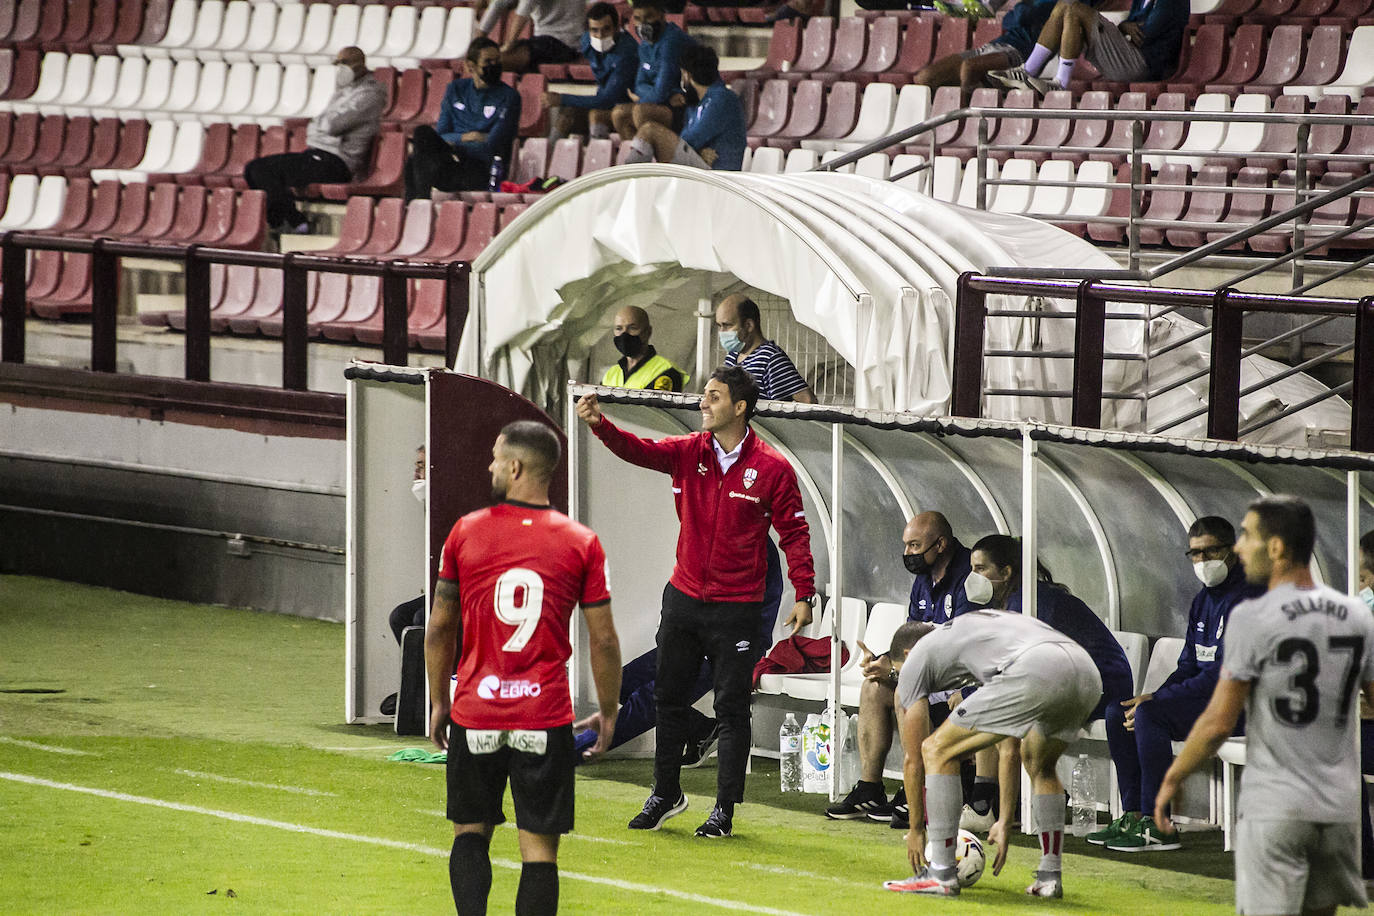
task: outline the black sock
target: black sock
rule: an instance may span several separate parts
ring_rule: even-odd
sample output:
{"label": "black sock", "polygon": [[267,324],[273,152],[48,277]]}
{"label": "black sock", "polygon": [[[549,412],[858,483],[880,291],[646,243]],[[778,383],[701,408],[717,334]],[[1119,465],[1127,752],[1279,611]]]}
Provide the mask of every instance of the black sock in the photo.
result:
{"label": "black sock", "polygon": [[725,802],[717,801],[715,806],[719,809],[728,817],[733,818],[735,804],[732,802]]}
{"label": "black sock", "polygon": [[557,913],[559,892],[558,866],[555,862],[524,862],[517,894],[515,910],[516,916],[546,916]]}
{"label": "black sock", "polygon": [[970,807],[979,815],[984,815],[990,810],[997,793],[997,784],[990,780],[985,781],[980,777],[973,787],[970,803]]}
{"label": "black sock", "polygon": [[457,913],[461,916],[485,916],[492,877],[489,855],[489,839],[479,834],[470,833],[456,836],[452,847],[449,866],[451,887]]}

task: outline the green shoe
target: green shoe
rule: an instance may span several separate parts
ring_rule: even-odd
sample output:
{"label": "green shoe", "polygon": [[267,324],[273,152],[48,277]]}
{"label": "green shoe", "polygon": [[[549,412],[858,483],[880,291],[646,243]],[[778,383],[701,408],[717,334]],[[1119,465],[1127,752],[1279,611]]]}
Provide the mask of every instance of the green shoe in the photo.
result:
{"label": "green shoe", "polygon": [[941,0],[931,0],[935,10],[943,15],[956,18],[967,18],[967,13],[961,5],[954,6]]}
{"label": "green shoe", "polygon": [[969,19],[977,20],[985,18],[993,18],[996,14],[988,5],[980,0],[962,0],[962,4]]}
{"label": "green shoe", "polygon": [[1123,835],[1134,831],[1139,821],[1139,815],[1127,812],[1109,823],[1105,828],[1086,835],[1085,840],[1092,845],[1103,846]]}
{"label": "green shoe", "polygon": [[1150,816],[1144,816],[1139,821],[1133,831],[1120,835],[1106,844],[1107,848],[1114,851],[1131,853],[1149,851],[1165,851],[1181,849],[1180,835],[1177,831],[1165,833],[1158,828]]}

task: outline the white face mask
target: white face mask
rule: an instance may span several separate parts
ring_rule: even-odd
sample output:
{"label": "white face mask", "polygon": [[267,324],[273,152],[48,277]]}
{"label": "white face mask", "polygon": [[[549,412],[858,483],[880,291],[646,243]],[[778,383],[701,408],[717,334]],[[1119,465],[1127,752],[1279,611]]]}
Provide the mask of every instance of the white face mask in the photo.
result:
{"label": "white face mask", "polygon": [[1371,610],[1374,610],[1374,588],[1367,587],[1360,590],[1357,595]]}
{"label": "white face mask", "polygon": [[427,481],[423,479],[412,481],[411,491],[413,495],[422,505],[426,502],[427,492]]}
{"label": "white face mask", "polygon": [[994,593],[994,587],[992,581],[985,576],[976,572],[970,572],[967,576],[964,583],[964,589],[968,600],[972,605],[985,606],[992,600]]}
{"label": "white face mask", "polygon": [[1224,581],[1228,573],[1228,569],[1225,560],[1206,560],[1193,563],[1195,575],[1206,587],[1214,587]]}
{"label": "white face mask", "polygon": [[355,80],[356,76],[352,67],[342,64],[337,64],[335,67],[335,82],[337,87],[342,88],[351,85]]}
{"label": "white face mask", "polygon": [[609,51],[614,47],[615,41],[614,37],[604,38],[589,36],[589,41],[592,48],[599,53],[605,53]]}

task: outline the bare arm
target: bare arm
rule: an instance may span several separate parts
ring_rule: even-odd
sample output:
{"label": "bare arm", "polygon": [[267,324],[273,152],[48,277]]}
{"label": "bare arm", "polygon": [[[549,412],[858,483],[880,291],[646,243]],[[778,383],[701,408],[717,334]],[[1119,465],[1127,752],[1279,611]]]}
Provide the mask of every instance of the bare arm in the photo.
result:
{"label": "bare arm", "polygon": [[462,629],[458,584],[450,580],[440,579],[436,587],[434,602],[425,632],[425,658],[431,705],[430,737],[433,744],[441,750],[447,750],[447,724],[449,720],[451,703],[450,680],[456,664]]}
{"label": "bare arm", "polygon": [[1223,675],[1219,681],[1206,708],[1194,724],[1181,750],[1165,775],[1157,795],[1154,821],[1167,831],[1173,827],[1163,813],[1176,794],[1183,780],[1212,757],[1231,734],[1251,692],[1251,681],[1234,680]]}
{"label": "bare arm", "polygon": [[989,831],[988,839],[998,847],[993,864],[993,875],[999,875],[1009,851],[1009,838],[1012,813],[1017,809],[1020,783],[1020,742],[1013,738],[1006,738],[998,744],[999,818]]}
{"label": "bare arm", "polygon": [[595,715],[584,721],[587,727],[597,730],[597,742],[583,756],[587,758],[594,758],[609,749],[618,715],[620,690],[622,673],[620,648],[612,614],[610,601],[600,604],[582,608],[590,639],[590,658],[599,709]]}
{"label": "bare arm", "polygon": [[924,768],[921,747],[931,730],[928,698],[922,698],[901,711],[901,736],[904,755],[903,766],[904,785],[909,811],[909,827],[907,838],[908,860],[915,873],[926,864],[924,849],[926,841],[925,821]]}
{"label": "bare arm", "polygon": [[529,16],[517,12],[512,14],[507,23],[506,33],[507,37],[500,50],[504,52],[510,51],[519,40],[522,33],[531,20]]}
{"label": "bare arm", "polygon": [[810,388],[808,387],[794,393],[791,397],[792,400],[799,403],[812,404],[816,403],[814,395]]}

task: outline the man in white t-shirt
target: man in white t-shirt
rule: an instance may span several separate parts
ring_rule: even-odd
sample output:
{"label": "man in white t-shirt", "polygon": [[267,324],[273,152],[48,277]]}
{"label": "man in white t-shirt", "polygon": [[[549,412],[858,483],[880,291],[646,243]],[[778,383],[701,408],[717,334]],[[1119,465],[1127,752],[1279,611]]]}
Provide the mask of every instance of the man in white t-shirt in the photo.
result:
{"label": "man in white t-shirt", "polygon": [[1310,507],[1292,496],[1273,496],[1250,504],[1236,548],[1250,581],[1268,585],[1268,593],[1235,606],[1231,614],[1223,669],[1211,699],[1164,778],[1156,799],[1156,818],[1159,822],[1185,777],[1203,765],[1230,735],[1242,710],[1246,713],[1247,760],[1238,808],[1236,871],[1236,911],[1245,914],[1332,914],[1338,906],[1367,906],[1359,859],[1360,766],[1356,733],[1359,721],[1358,689],[1374,701],[1374,617],[1362,601],[1315,582],[1309,570],[1316,528]]}

